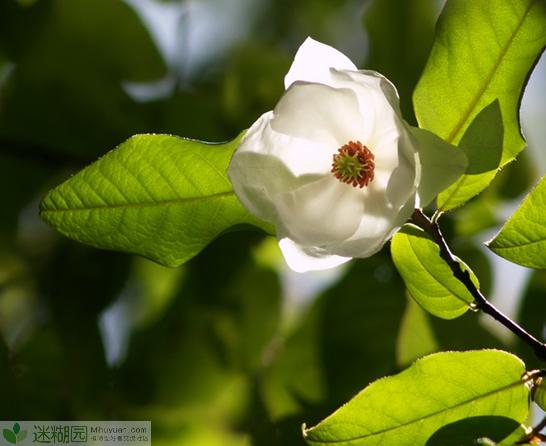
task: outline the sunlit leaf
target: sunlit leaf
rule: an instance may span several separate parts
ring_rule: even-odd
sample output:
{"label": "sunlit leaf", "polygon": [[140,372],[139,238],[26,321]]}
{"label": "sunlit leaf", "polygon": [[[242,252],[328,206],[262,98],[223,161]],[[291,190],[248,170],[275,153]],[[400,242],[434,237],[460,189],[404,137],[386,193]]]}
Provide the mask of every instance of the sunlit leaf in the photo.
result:
{"label": "sunlit leaf", "polygon": [[524,85],[535,62],[546,44],[546,3],[542,0],[463,0],[447,2],[437,24],[436,38],[426,68],[414,94],[414,103],[417,119],[420,126],[434,132],[450,143],[458,144],[466,130],[480,111],[497,99],[501,108],[504,131],[502,164],[509,162],[523,149],[524,142],[520,133],[518,116],[519,102]]}
{"label": "sunlit leaf", "polygon": [[437,205],[439,210],[446,211],[461,205],[485,189],[496,175],[502,156],[503,126],[498,99],[480,112],[469,126],[459,144],[468,158],[468,166],[464,175],[438,196]]}
{"label": "sunlit leaf", "polygon": [[497,235],[487,244],[490,249],[503,258],[523,266],[539,269],[546,268],[546,176],[538,184],[528,195],[517,210],[508,220]]}
{"label": "sunlit leaf", "polygon": [[214,238],[235,225],[246,224],[263,225],[249,214],[239,202],[226,175],[226,170],[232,154],[238,145],[239,139],[222,145],[213,145],[166,135],[136,135],[50,192],[41,203],[41,217],[63,234],[78,241],[97,247],[139,254],[168,266],[180,265],[197,253]]}
{"label": "sunlit leaf", "polygon": [[[405,225],[393,238],[391,244],[391,251],[393,260],[411,295],[422,307],[434,315],[446,319],[453,319],[465,313],[474,299],[470,293],[460,281],[455,278],[450,268],[440,256],[439,248],[431,238],[422,230],[412,225]],[[468,266],[461,262],[463,268],[469,270]],[[476,277],[471,273],[476,284]]]}
{"label": "sunlit leaf", "polygon": [[[511,354],[495,350],[437,353],[421,359],[400,374],[381,379],[371,384],[345,405],[314,427],[303,430],[309,445],[336,444],[347,446],[363,446],[380,444],[384,446],[404,446],[425,445],[430,437],[441,428],[452,423],[474,417],[502,417],[507,419],[514,430],[513,421],[520,423],[526,418],[529,410],[529,389],[522,379],[525,368],[523,362]],[[483,432],[488,433],[488,426],[484,425]]]}

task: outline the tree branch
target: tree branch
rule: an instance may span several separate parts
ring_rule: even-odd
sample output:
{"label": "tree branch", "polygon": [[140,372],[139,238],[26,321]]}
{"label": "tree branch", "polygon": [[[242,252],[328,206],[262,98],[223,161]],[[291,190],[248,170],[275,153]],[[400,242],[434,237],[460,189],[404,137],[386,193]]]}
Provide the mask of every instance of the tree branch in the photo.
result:
{"label": "tree branch", "polygon": [[476,308],[491,316],[512,332],[532,348],[537,357],[546,362],[546,345],[533,336],[491,304],[472,281],[469,272],[462,269],[460,264],[450,250],[445,240],[437,223],[432,221],[419,209],[415,209],[410,222],[416,225],[432,236],[434,240],[440,248],[440,255],[444,261],[448,264],[452,271],[454,276],[464,285],[474,298],[474,304]]}

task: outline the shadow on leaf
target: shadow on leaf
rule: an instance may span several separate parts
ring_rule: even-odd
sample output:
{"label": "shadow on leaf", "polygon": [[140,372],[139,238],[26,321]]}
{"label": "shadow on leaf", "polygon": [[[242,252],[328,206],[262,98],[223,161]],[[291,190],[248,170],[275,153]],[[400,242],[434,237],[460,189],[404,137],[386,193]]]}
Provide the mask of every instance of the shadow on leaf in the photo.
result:
{"label": "shadow on leaf", "polygon": [[506,417],[496,416],[479,416],[465,419],[446,425],[434,433],[427,442],[425,446],[462,446],[485,445],[493,445],[501,441],[518,428],[519,423],[512,419]]}

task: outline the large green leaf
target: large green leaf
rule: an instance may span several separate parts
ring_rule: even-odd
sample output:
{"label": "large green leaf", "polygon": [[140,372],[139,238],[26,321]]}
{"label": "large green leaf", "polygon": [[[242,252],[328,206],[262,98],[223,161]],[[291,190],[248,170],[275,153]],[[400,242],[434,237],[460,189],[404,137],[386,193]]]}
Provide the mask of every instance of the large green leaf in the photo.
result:
{"label": "large green leaf", "polygon": [[[431,238],[422,230],[412,225],[405,225],[393,238],[391,244],[391,251],[393,260],[404,281],[412,297],[425,309],[434,315],[446,319],[453,319],[465,313],[474,299],[470,293],[460,281],[455,278],[450,268],[440,256],[439,248]],[[478,280],[470,270],[473,279],[476,284]],[[468,266],[461,262],[462,267],[469,270]]]}
{"label": "large green leaf", "polygon": [[238,145],[239,139],[218,146],[167,135],[138,135],[131,138],[96,162],[50,192],[41,203],[41,216],[61,233],[78,241],[97,247],[139,254],[168,266],[180,265],[199,252],[207,244],[221,233],[236,225],[250,224],[267,229],[264,224],[252,217],[239,202],[226,175],[226,170],[233,152]]}
{"label": "large green leaf", "polygon": [[414,104],[419,126],[434,132],[450,143],[457,144],[477,114],[497,98],[499,102],[504,126],[502,165],[508,162],[523,149],[524,142],[520,133],[518,116],[519,100],[530,71],[546,44],[546,3],[542,0],[461,0],[448,1],[438,21],[436,37],[426,68],[414,94]]}
{"label": "large green leaf", "polygon": [[475,118],[466,131],[459,145],[467,156],[468,166],[465,174],[438,196],[437,205],[439,210],[446,211],[458,207],[485,189],[494,178],[501,162],[503,137],[503,125],[499,103],[496,99],[492,104],[484,108]]}
{"label": "large green leaf", "polygon": [[[337,444],[345,446],[389,445],[398,446],[425,445],[430,437],[441,428],[455,422],[475,417],[501,417],[521,423],[527,416],[529,409],[529,389],[521,379],[526,367],[520,359],[508,353],[496,350],[483,350],[464,352],[446,352],[434,354],[421,359],[399,374],[378,380],[371,384],[350,401],[316,426],[309,429],[304,428],[304,435],[310,445]],[[485,422],[482,432],[489,433],[489,429]],[[497,441],[503,438],[492,438]]]}
{"label": "large green leaf", "polygon": [[525,199],[518,209],[508,220],[501,230],[487,245],[492,250],[497,254],[510,261],[527,267],[541,269],[546,267],[546,177],[544,177]]}

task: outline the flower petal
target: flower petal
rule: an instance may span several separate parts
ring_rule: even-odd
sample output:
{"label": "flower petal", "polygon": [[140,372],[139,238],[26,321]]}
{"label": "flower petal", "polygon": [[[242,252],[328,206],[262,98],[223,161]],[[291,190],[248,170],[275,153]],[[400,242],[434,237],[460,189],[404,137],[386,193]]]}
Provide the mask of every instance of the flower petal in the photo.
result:
{"label": "flower petal", "polygon": [[272,197],[280,192],[294,189],[308,182],[315,181],[329,165],[329,160],[325,166],[316,166],[321,160],[310,155],[317,152],[315,146],[307,141],[301,141],[278,133],[271,130],[270,123],[274,112],[268,112],[261,116],[251,127],[247,132],[241,144],[233,156],[228,169],[228,176],[238,197],[248,210],[259,218],[273,223],[277,221],[277,212],[274,207]]}
{"label": "flower petal", "polygon": [[278,132],[295,137],[310,140],[325,147],[329,152],[328,160],[331,165],[331,157],[337,149],[351,140],[363,140],[369,137],[372,121],[364,119],[361,113],[358,101],[354,91],[345,88],[339,89],[320,84],[313,84],[298,82],[291,86],[276,106],[271,124],[272,129]]}
{"label": "flower petal", "polygon": [[288,265],[293,271],[301,273],[311,271],[329,269],[338,266],[352,259],[351,258],[334,255],[323,254],[314,248],[304,248],[295,243],[289,238],[286,237],[279,240],[279,246]]}
{"label": "flower petal", "polygon": [[352,237],[341,244],[334,247],[330,246],[324,246],[326,252],[335,252],[339,255],[357,258],[366,258],[380,251],[383,246],[406,222],[410,218],[415,206],[415,199],[416,193],[414,192],[412,197],[408,200],[400,210],[387,212],[382,208],[382,204],[380,200],[367,202],[367,207],[358,229]]}
{"label": "flower petal", "polygon": [[285,78],[285,88],[288,89],[295,81],[303,81],[320,83],[328,85],[331,83],[331,75],[330,68],[350,70],[356,70],[356,67],[347,56],[332,47],[314,40],[308,37],[300,47],[297,52],[291,67]]}
{"label": "flower petal", "polygon": [[421,167],[421,176],[418,193],[421,207],[428,205],[438,194],[458,179],[466,170],[468,162],[466,155],[462,150],[446,142],[431,132],[426,130],[414,127],[410,127],[413,136],[417,139],[419,147],[419,156]]}
{"label": "flower petal", "polygon": [[332,174],[291,191],[278,194],[274,199],[275,204],[282,227],[281,232],[300,244],[307,246],[319,246],[334,243],[340,243],[351,236],[358,228],[363,210],[363,190],[352,187],[337,180]]}

